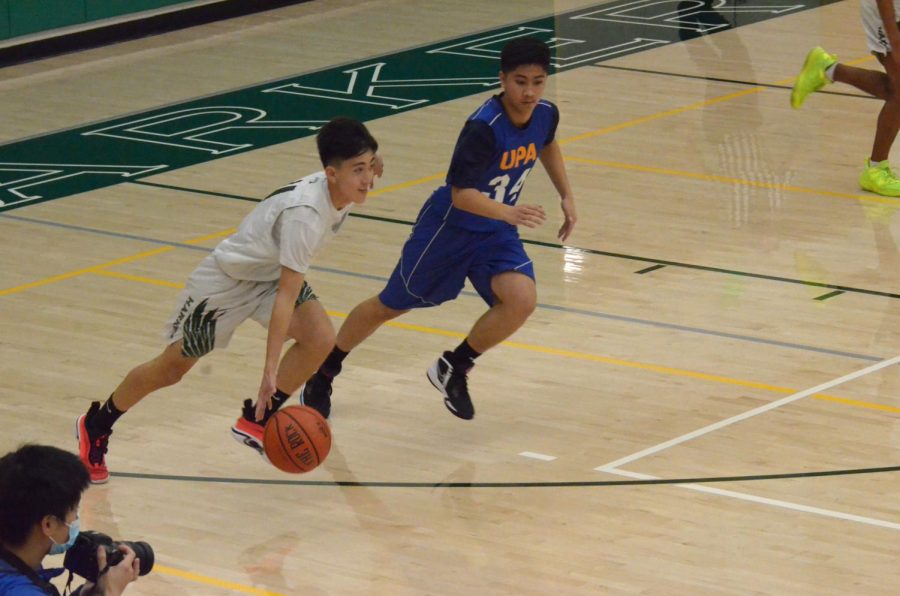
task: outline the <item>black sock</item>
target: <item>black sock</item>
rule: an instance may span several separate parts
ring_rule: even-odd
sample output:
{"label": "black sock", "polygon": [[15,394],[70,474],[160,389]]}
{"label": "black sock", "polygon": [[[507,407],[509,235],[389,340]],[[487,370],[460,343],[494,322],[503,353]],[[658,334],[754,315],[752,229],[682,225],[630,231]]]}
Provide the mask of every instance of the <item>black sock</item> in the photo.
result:
{"label": "black sock", "polygon": [[251,403],[249,399],[245,401],[244,417],[254,422],[258,422],[264,426],[270,417],[283,406],[286,401],[290,398],[290,394],[284,392],[277,388],[271,398],[269,407],[265,410],[262,421],[256,421],[255,414],[256,402]]}
{"label": "black sock", "polygon": [[113,425],[125,411],[118,410],[113,401],[113,394],[100,406],[98,411],[89,419],[86,419],[86,425],[93,430],[98,431],[102,434],[111,431]]}
{"label": "black sock", "polygon": [[343,360],[347,357],[348,353],[335,346],[324,362],[320,367],[318,372],[322,373],[324,375],[332,378],[336,376],[341,372]]}
{"label": "black sock", "polygon": [[284,392],[276,388],[275,392],[271,399],[269,411],[276,411],[290,398],[290,394]]}
{"label": "black sock", "polygon": [[455,369],[466,371],[470,369],[474,366],[474,360],[482,354],[472,348],[466,339],[452,352],[445,352],[444,356]]}

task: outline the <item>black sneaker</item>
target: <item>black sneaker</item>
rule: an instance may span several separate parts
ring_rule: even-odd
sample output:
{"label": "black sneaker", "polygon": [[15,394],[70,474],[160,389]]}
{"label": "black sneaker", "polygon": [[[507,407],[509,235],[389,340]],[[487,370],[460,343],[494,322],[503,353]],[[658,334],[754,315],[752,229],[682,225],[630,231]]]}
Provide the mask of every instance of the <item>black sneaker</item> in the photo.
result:
{"label": "black sneaker", "polygon": [[306,383],[299,392],[301,404],[312,408],[319,412],[323,418],[328,419],[330,415],[331,407],[331,399],[333,378],[323,374],[317,371]]}
{"label": "black sneaker", "polygon": [[444,404],[455,416],[468,420],[474,417],[474,408],[469,395],[467,384],[467,371],[457,371],[446,358],[446,354],[439,358],[427,371],[427,376],[430,381],[444,396]]}

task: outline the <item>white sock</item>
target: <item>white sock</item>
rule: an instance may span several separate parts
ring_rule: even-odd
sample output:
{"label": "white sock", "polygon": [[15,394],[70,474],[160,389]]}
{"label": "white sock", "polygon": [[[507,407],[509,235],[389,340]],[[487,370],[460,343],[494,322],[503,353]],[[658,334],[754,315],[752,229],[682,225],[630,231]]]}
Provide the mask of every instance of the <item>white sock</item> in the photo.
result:
{"label": "white sock", "polygon": [[834,74],[838,63],[836,62],[830,66],[825,69],[824,73],[826,77],[830,82],[834,82]]}

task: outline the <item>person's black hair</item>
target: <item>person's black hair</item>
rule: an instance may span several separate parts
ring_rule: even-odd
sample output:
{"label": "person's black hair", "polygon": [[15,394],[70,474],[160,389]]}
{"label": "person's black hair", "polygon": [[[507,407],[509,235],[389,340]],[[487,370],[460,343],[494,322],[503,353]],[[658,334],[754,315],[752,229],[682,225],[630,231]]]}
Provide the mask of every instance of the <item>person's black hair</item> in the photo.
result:
{"label": "person's black hair", "polygon": [[76,455],[55,447],[29,444],[5,455],[0,460],[0,543],[15,547],[24,545],[33,527],[49,514],[64,522],[67,513],[78,506],[83,492],[89,485],[89,473]]}
{"label": "person's black hair", "polygon": [[323,167],[332,166],[338,166],[344,161],[358,156],[368,151],[377,152],[378,143],[363,124],[357,120],[351,118],[339,117],[330,121],[322,127],[317,136],[317,147]]}
{"label": "person's black hair", "polygon": [[550,67],[550,50],[546,43],[533,37],[523,37],[511,40],[503,48],[501,52],[501,71],[506,74],[521,66],[532,65],[538,65],[548,72]]}

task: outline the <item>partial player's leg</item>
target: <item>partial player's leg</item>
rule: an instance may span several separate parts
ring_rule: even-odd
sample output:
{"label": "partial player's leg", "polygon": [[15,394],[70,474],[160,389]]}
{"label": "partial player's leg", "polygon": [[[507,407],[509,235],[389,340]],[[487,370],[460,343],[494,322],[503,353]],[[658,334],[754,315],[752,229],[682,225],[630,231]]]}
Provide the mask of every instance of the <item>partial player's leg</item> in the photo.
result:
{"label": "partial player's leg", "polygon": [[335,344],[335,332],[333,324],[322,306],[316,299],[305,303],[296,308],[288,332],[294,343],[282,357],[277,374],[277,387],[287,393],[292,394],[319,368]]}
{"label": "partial player's leg", "polygon": [[178,383],[181,379],[197,362],[198,358],[184,356],[182,348],[182,341],[178,341],[166,348],[159,356],[132,369],[102,406],[98,401],[93,402],[86,414],[79,417],[76,422],[76,434],[79,444],[79,457],[89,471],[92,483],[105,483],[110,476],[105,461],[109,437],[112,433],[112,426],[120,416],[151,392]]}
{"label": "partial player's leg", "polygon": [[212,255],[204,259],[191,275],[166,326],[166,347],[159,356],[132,369],[102,406],[97,402],[92,403],[87,413],[77,419],[77,431],[80,457],[90,473],[93,483],[105,482],[108,478],[105,456],[113,424],[128,410],[153,391],[179,382],[200,358],[214,349],[226,347],[235,328],[252,313],[261,288],[260,284],[231,279],[219,269]]}
{"label": "partial player's leg", "polygon": [[879,114],[872,153],[859,177],[860,188],[886,196],[900,196],[900,182],[893,173],[888,162],[890,150],[900,126],[900,99],[897,92],[897,85],[900,80],[900,69],[889,54],[874,52],[884,68],[884,73],[837,63],[835,58],[820,48],[814,48],[809,54],[802,70],[795,82],[791,97],[791,105],[798,109],[808,95],[832,81],[846,83],[885,101]]}
{"label": "partial player's leg", "polygon": [[232,428],[232,435],[236,439],[263,454],[263,431],[266,422],[313,373],[322,363],[334,344],[335,333],[334,328],[325,310],[315,297],[308,285],[304,285],[300,298],[293,312],[287,335],[295,341],[282,356],[276,378],[276,391],[271,400],[270,405],[261,420],[256,419],[256,404],[250,399],[245,400],[242,413]]}
{"label": "partial player's leg", "polygon": [[361,343],[386,322],[402,315],[409,310],[398,310],[386,307],[378,296],[373,296],[355,307],[341,326],[330,353],[315,373],[309,379],[304,386],[301,396],[302,403],[316,409],[326,418],[330,417],[332,387],[333,379],[342,371],[342,364],[349,352]]}
{"label": "partial player's leg", "polygon": [[342,371],[342,364],[348,353],[367,338],[384,323],[416,308],[433,306],[457,296],[464,286],[467,267],[466,254],[470,249],[466,236],[456,232],[449,232],[442,219],[431,215],[428,209],[424,207],[410,237],[404,245],[399,261],[381,293],[366,300],[356,306],[338,331],[335,347],[318,370],[305,385],[302,392],[302,401],[314,407],[327,403],[330,408],[333,379]]}
{"label": "partial player's leg", "polygon": [[477,357],[509,337],[522,326],[535,309],[537,297],[534,279],[528,275],[514,271],[504,271],[490,278],[490,289],[493,295],[492,307],[478,319],[465,340],[452,352],[447,351],[430,367],[427,374],[430,381],[443,394],[446,407],[455,415],[463,419],[474,418],[474,408],[468,391],[467,376]]}
{"label": "partial player's leg", "polygon": [[900,67],[889,52],[887,55],[876,55],[884,68],[886,73],[884,103],[878,117],[871,158],[860,178],[860,184],[863,189],[887,196],[900,196],[900,182],[892,172],[888,161],[891,148],[900,129],[900,83]]}
{"label": "partial player's leg", "polygon": [[839,63],[836,63],[833,73],[833,82],[838,82],[854,86],[862,91],[885,101],[888,97],[889,90],[888,83],[888,76],[883,72],[851,66]]}
{"label": "partial player's leg", "polygon": [[474,350],[482,353],[500,343],[509,337],[523,325],[534,311],[537,303],[536,285],[534,279],[522,273],[507,271],[494,276],[491,281],[491,288],[495,297],[494,305],[475,323],[468,337],[468,341]]}

